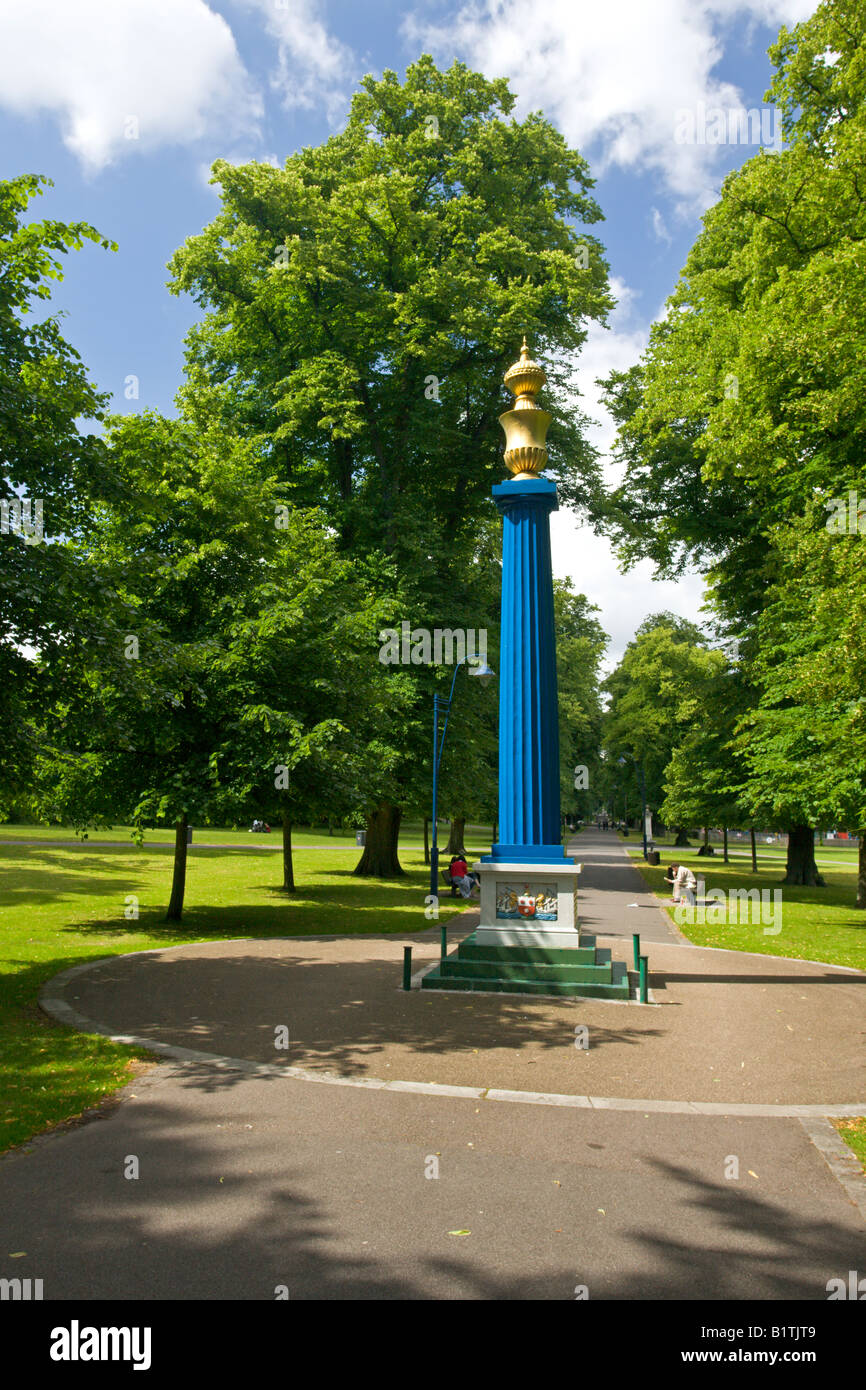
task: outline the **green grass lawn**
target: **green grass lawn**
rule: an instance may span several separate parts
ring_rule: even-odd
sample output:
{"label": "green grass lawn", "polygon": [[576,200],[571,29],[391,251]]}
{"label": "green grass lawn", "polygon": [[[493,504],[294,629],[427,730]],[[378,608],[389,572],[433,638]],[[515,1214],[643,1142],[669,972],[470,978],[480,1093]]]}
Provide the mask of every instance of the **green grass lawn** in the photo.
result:
{"label": "green grass lawn", "polygon": [[[641,849],[629,847],[629,852],[654,894],[660,898],[680,931],[696,945],[720,947],[824,962],[866,970],[866,912],[853,907],[856,895],[856,864],[841,859],[830,868],[821,868],[827,884],[823,889],[782,885],[784,861],[759,857],[757,875],[751,872],[751,860],[735,860],[726,866],[720,856],[698,858],[695,850],[675,850],[656,839],[656,847],[664,850],[659,868],[644,864]],[[665,865],[673,861],[688,863],[699,881],[704,880],[707,888],[781,890],[781,930],[769,933],[761,922],[743,921],[721,924],[676,921],[670,886],[664,879]]]}
{"label": "green grass lawn", "polygon": [[[856,866],[858,859],[858,848],[846,842],[836,841],[815,845],[816,862],[830,866],[840,863],[846,863]],[[786,848],[780,843],[767,844],[759,835],[756,846],[758,860],[784,865],[786,860]],[[741,841],[729,840],[729,856],[737,863],[744,861],[751,865],[751,848],[748,839]],[[653,844],[658,849],[674,849],[674,835],[653,836]],[[692,835],[689,848],[682,850],[683,858],[694,855],[704,840],[702,835]],[[642,845],[642,837],[638,831],[631,831],[624,837],[620,831],[619,836],[627,846]],[[715,851],[713,859],[721,858],[723,846],[722,838],[711,833],[710,844]]]}
{"label": "green grass lawn", "polygon": [[851,1147],[866,1172],[866,1117],[833,1120],[835,1127],[847,1144]]}
{"label": "green grass lawn", "polygon": [[[61,826],[7,823],[0,825],[0,842],[37,841],[95,844],[132,843],[132,826],[120,825],[107,829],[90,830],[83,841],[70,827]],[[280,849],[282,841],[281,828],[274,824],[269,834],[253,833],[246,828],[225,829],[203,826],[193,828],[193,844],[248,845],[253,848]],[[355,832],[337,828],[331,836],[325,827],[300,827],[293,827],[292,836],[293,848],[313,845],[329,849],[345,846],[355,847]],[[409,847],[423,845],[423,823],[405,820],[400,827],[400,845]],[[175,833],[173,828],[158,827],[145,831],[144,847],[151,845],[174,844]],[[481,852],[489,851],[492,827],[471,824],[465,827],[472,844],[477,843],[486,847]],[[445,836],[447,828],[440,820],[439,828],[440,836]],[[447,840],[441,839],[440,851]]]}
{"label": "green grass lawn", "polygon": [[[147,1054],[64,1028],[43,1015],[37,1004],[38,989],[53,975],[74,965],[110,955],[213,939],[345,933],[413,933],[436,925],[424,918],[424,897],[430,884],[421,849],[401,845],[401,862],[408,876],[397,882],[354,878],[360,852],[353,843],[315,851],[298,842],[294,858],[297,893],[290,897],[278,891],[280,857],[254,849],[192,849],[189,854],[184,919],[180,925],[163,922],[173,869],[171,844],[156,842],[156,834],[142,848],[86,843],[21,845],[0,844],[0,1151],[82,1112],[128,1081]],[[467,906],[461,898],[451,899],[443,884],[441,902],[445,919]],[[130,895],[138,899],[138,920],[126,919]],[[470,848],[484,853],[483,841],[473,839]]]}

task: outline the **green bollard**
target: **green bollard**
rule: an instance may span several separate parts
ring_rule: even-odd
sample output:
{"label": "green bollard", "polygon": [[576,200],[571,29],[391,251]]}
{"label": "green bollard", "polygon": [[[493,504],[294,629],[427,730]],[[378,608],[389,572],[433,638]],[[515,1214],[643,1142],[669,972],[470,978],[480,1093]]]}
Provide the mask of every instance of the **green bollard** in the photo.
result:
{"label": "green bollard", "polygon": [[440,957],[443,961],[447,955],[447,931],[444,922],[440,927]]}
{"label": "green bollard", "polygon": [[412,946],[410,945],[403,948],[404,955],[403,958],[403,990],[407,991],[411,990],[411,968]]}
{"label": "green bollard", "polygon": [[633,945],[634,967],[635,971],[639,971],[640,947],[640,933],[633,933]]}
{"label": "green bollard", "polygon": [[645,1005],[648,1001],[648,956],[642,955],[639,962],[639,1001]]}

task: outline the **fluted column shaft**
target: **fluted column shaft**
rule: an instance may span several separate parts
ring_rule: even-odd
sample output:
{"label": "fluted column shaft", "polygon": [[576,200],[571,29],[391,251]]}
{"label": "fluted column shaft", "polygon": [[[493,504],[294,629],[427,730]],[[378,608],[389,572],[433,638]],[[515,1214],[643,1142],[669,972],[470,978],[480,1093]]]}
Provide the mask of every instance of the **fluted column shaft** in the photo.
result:
{"label": "fluted column shaft", "polygon": [[512,862],[562,860],[558,712],[554,610],[549,525],[549,514],[558,507],[555,482],[542,477],[514,480],[493,487],[493,495],[503,516],[502,599],[500,655],[499,790],[499,843],[493,846],[492,859]]}

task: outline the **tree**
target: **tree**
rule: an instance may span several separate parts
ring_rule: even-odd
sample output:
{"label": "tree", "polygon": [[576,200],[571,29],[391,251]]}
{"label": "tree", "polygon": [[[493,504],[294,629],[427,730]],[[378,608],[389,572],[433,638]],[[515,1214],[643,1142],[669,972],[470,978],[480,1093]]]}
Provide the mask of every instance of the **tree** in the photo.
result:
{"label": "tree", "polygon": [[292,823],[298,820],[339,819],[362,808],[379,775],[377,734],[384,721],[410,706],[414,694],[406,675],[375,662],[379,631],[394,615],[377,595],[376,576],[369,561],[365,571],[340,553],[317,512],[294,512],[285,538],[253,578],[233,620],[224,650],[216,664],[216,678],[236,715],[224,728],[215,759],[221,785],[231,801],[250,812],[278,820],[283,832],[283,890],[295,891],[291,841]]}
{"label": "tree", "polygon": [[556,580],[554,584],[561,777],[560,781],[562,805],[578,818],[586,818],[596,806],[601,772],[600,752],[602,717],[600,678],[600,664],[609,640],[594,615],[600,610],[581,594],[575,593],[570,580]]}
{"label": "tree", "polygon": [[617,667],[603,683],[611,698],[603,723],[602,736],[609,766],[621,757],[631,758],[640,769],[644,780],[647,805],[659,812],[665,797],[664,776],[675,750],[690,734],[703,716],[699,709],[699,694],[713,683],[725,666],[723,652],[710,648],[698,626],[667,612],[645,618]]}
{"label": "tree", "polygon": [[37,728],[43,701],[43,672],[33,658],[34,651],[47,654],[63,646],[74,632],[83,641],[100,634],[102,617],[99,599],[85,567],[77,564],[70,547],[56,543],[59,537],[86,534],[95,501],[117,493],[99,437],[80,431],[77,420],[100,420],[107,398],[92,386],[77,352],[60,333],[59,314],[39,318],[40,301],[50,298],[52,280],[62,279],[62,256],[90,241],[110,250],[117,247],[86,222],[66,224],[53,220],[23,224],[21,217],[28,205],[51,181],[39,175],[26,175],[0,182],[0,552],[0,719],[5,733],[0,789],[6,798],[24,794],[39,754]]}
{"label": "tree", "polygon": [[[386,672],[376,661],[378,628],[386,612],[367,593],[367,576],[338,553],[334,537],[318,515],[292,510],[284,527],[278,486],[253,442],[227,438],[221,430],[147,413],[110,420],[108,441],[113,467],[135,499],[135,509],[102,507],[87,561],[128,621],[123,649],[70,650],[55,674],[70,694],[54,711],[53,741],[67,775],[52,785],[52,805],[78,803],[77,815],[104,819],[131,813],[140,828],[157,820],[175,826],[174,871],[167,920],[181,920],[185,891],[187,830],[193,819],[213,823],[252,804],[256,796],[276,796],[285,771],[284,809],[291,815],[298,792],[323,804],[360,797],[351,774],[373,776],[376,723],[400,705],[400,676]],[[315,784],[309,764],[322,779],[332,756],[337,767],[330,782]]]}
{"label": "tree", "polygon": [[[612,303],[599,242],[585,229],[600,219],[586,163],[539,114],[508,121],[515,100],[503,80],[490,82],[457,62],[443,74],[426,55],[409,67],[402,85],[393,71],[363,80],[342,133],[290,156],[281,170],[266,164],[213,165],[224,209],[209,227],[178,250],[171,264],[174,292],[189,292],[209,312],[189,336],[184,407],[193,420],[219,420],[232,434],[259,442],[294,506],[321,505],[347,554],[359,558],[378,550],[393,557],[412,628],[479,628],[492,618],[486,569],[499,522],[489,490],[502,476],[503,437],[496,419],[506,405],[502,377],[527,332],[536,354],[549,360],[551,428],[563,501],[578,506],[599,489],[597,459],[585,436],[585,420],[567,385],[570,360],[585,339],[587,319],[603,321]],[[371,798],[362,873],[398,873],[396,838],[402,808],[420,803],[420,769],[429,777],[429,670],[406,668],[417,689],[415,712],[404,726],[381,729],[382,763],[391,781]],[[448,750],[452,756],[472,757],[469,726]]]}
{"label": "tree", "polygon": [[[781,35],[771,54],[778,68],[768,98],[780,102],[788,148],[771,155],[762,152],[726,178],[719,201],[707,214],[663,321],[655,326],[641,367],[607,378],[608,399],[618,419],[625,479],[610,501],[607,523],[627,564],[646,555],[662,574],[673,574],[690,560],[703,569],[723,634],[736,640],[744,667],[759,659],[758,623],[779,564],[774,541],[775,530],[803,519],[817,500],[827,502],[864,483],[864,347],[866,343],[866,212],[861,184],[866,140],[866,85],[861,57],[866,31],[864,8],[847,0],[825,0],[810,19]],[[818,882],[810,826],[802,822],[804,799],[790,799],[788,882]],[[763,805],[775,801],[770,782],[763,786]]]}
{"label": "tree", "polygon": [[860,838],[857,908],[866,908],[866,666],[862,636],[866,626],[866,584],[862,534],[838,534],[827,529],[823,508],[817,506],[813,516],[776,529],[773,546],[780,566],[760,623],[758,653],[754,664],[761,698],[743,720],[740,744],[750,775],[746,791],[755,806],[800,825],[801,853],[785,881],[811,884],[820,878],[814,860],[813,824],[842,824],[857,830]]}
{"label": "tree", "polygon": [[744,795],[747,769],[735,746],[738,719],[749,703],[740,672],[735,667],[715,662],[705,672],[705,678],[685,692],[677,716],[687,731],[673,750],[664,775],[664,800],[659,810],[666,822],[681,826],[692,825],[739,827],[750,823]]}

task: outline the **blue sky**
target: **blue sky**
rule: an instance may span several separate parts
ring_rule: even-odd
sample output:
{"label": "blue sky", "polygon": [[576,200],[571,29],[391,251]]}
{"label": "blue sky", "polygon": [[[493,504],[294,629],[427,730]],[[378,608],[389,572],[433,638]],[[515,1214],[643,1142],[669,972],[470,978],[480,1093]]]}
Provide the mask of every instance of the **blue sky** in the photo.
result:
{"label": "blue sky", "polygon": [[[342,126],[352,92],[365,73],[404,68],[424,50],[446,67],[457,57],[491,77],[505,76],[517,98],[517,116],[539,108],[590,162],[605,220],[593,229],[605,245],[619,305],[608,330],[593,328],[575,369],[597,444],[607,450],[613,433],[594,386],[595,377],[637,361],[725,173],[756,153],[757,144],[739,142],[729,112],[760,107],[772,72],[766,51],[782,24],[792,25],[814,11],[812,0],[547,0],[417,0],[329,0],[0,0],[0,178],[31,171],[49,176],[55,184],[31,205],[32,216],[89,221],[120,246],[116,254],[91,246],[71,255],[53,303],[66,312],[64,331],[118,411],[151,407],[170,413],[182,377],[183,335],[200,314],[193,301],[168,294],[166,263],[175,248],[214,217],[219,201],[207,178],[214,158],[282,160],[299,146],[316,144]],[[694,575],[675,585],[654,583],[648,565],[620,575],[608,543],[561,511],[553,521],[554,568],[598,604],[615,660],[646,614],[664,607],[700,619],[701,585]],[[125,399],[125,381],[138,377],[138,399]]]}

